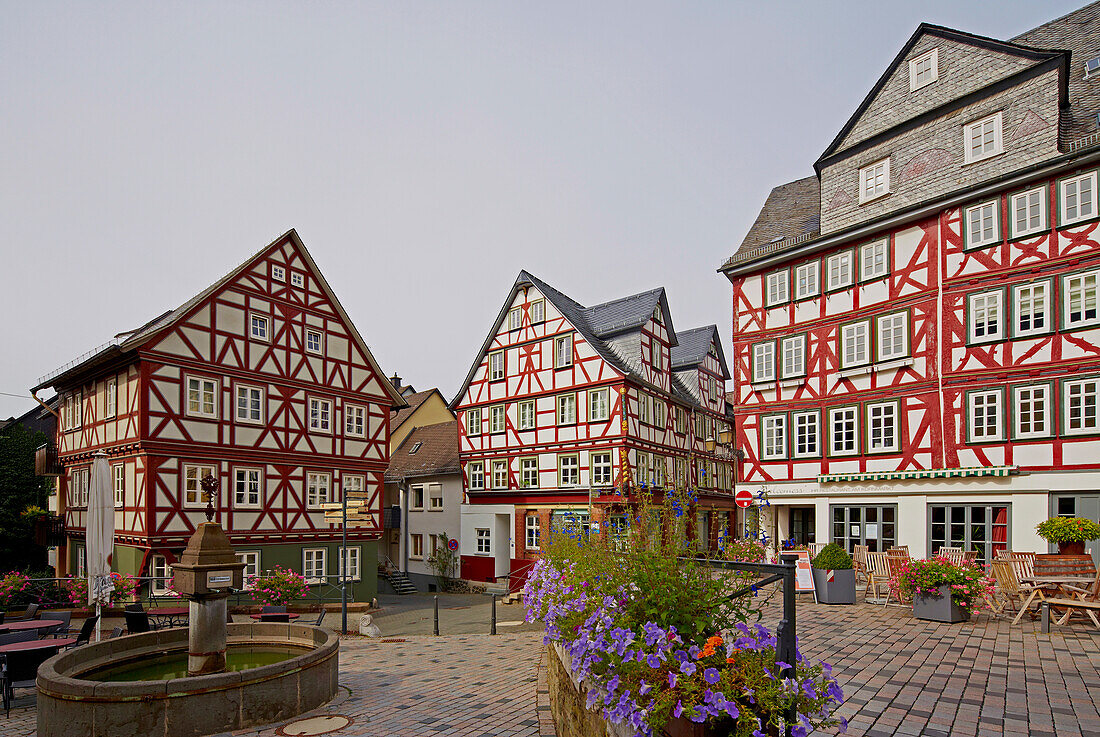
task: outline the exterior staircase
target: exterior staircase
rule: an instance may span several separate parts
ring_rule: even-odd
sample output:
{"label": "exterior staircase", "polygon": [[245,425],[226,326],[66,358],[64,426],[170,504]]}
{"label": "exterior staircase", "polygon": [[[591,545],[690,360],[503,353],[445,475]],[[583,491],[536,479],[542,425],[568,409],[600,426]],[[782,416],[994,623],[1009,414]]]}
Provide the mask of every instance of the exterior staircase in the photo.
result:
{"label": "exterior staircase", "polygon": [[405,595],[414,594],[419,591],[411,582],[408,578],[405,573],[395,569],[383,573],[386,578],[398,595]]}

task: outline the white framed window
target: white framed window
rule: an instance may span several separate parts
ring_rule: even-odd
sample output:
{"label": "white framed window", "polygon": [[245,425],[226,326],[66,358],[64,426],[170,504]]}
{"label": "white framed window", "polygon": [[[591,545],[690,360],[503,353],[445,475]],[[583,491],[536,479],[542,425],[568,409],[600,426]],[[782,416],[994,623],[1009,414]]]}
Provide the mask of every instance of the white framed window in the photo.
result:
{"label": "white framed window", "polygon": [[803,376],[806,374],[806,334],[788,337],[781,340],[782,364],[781,377],[785,379]]}
{"label": "white framed window", "polygon": [[1098,278],[1100,278],[1100,269],[1087,272],[1063,276],[1064,311],[1063,324],[1065,328],[1075,328],[1093,325],[1100,323],[1100,313],[1098,313]]}
{"label": "white framed window", "polygon": [[186,380],[187,388],[187,415],[211,418],[217,418],[217,394],[218,382],[213,379],[189,376]]}
{"label": "white framed window", "polygon": [[1013,387],[1014,427],[1014,434],[1016,438],[1024,439],[1029,438],[1047,437],[1051,435],[1050,407],[1050,385],[1045,384]]}
{"label": "white framed window", "polygon": [[526,400],[518,402],[518,430],[531,430],[536,428],[536,419],[535,404],[534,400]]}
{"label": "white framed window", "polygon": [[857,407],[841,407],[829,409],[830,439],[830,454],[835,456],[854,455],[858,452],[858,440],[859,428]]}
{"label": "white framed window", "polygon": [[311,472],[307,474],[307,507],[314,508],[318,508],[323,504],[329,503],[330,499],[331,475],[327,473],[319,473]]}
{"label": "white framed window", "polygon": [[841,358],[841,368],[845,369],[866,364],[870,361],[869,340],[870,324],[867,320],[840,326]]}
{"label": "white framed window", "polygon": [[906,357],[909,353],[909,312],[898,312],[891,314],[876,317],[876,349],[877,353],[876,360],[881,362]]}
{"label": "white framed window", "polygon": [[304,274],[297,272],[291,272],[291,283],[293,287],[303,288],[305,285],[305,281]]}
{"label": "white framed window", "polygon": [[561,455],[558,457],[559,475],[559,486],[563,487],[579,485],[580,481],[579,468],[579,460],[577,455]]}
{"label": "white framed window", "polygon": [[314,549],[303,549],[303,575],[307,583],[314,584],[324,583],[327,575],[327,550],[323,548],[316,548]]}
{"label": "white framed window", "polygon": [[639,423],[648,424],[650,420],[650,404],[649,397],[639,391],[638,404],[638,409]]}
{"label": "white framed window", "polygon": [[280,265],[272,265],[271,270],[271,274],[273,279],[277,281],[281,281],[285,282],[286,278],[286,273],[284,267]]}
{"label": "white framed window", "polygon": [[241,422],[258,423],[263,423],[263,388],[237,385],[236,390],[236,419]]}
{"label": "white framed window", "polygon": [[344,496],[350,500],[360,496],[365,489],[365,478],[363,475],[341,474],[341,488]]}
{"label": "white framed window", "polygon": [[868,452],[896,452],[899,448],[898,418],[899,406],[896,402],[868,404],[866,410]]}
{"label": "white framed window", "polygon": [[968,404],[968,418],[969,438],[973,442],[1003,441],[1003,418],[1002,395],[1000,391],[974,391],[967,394]]}
{"label": "white framed window", "polygon": [[409,558],[417,560],[422,560],[424,557],[424,536],[420,533],[410,535],[410,549]]}
{"label": "white framed window", "polygon": [[938,80],[938,49],[935,48],[909,60],[909,83],[911,92],[922,88]]}
{"label": "white framed window", "polygon": [[1012,238],[1019,238],[1043,231],[1047,228],[1045,187],[1039,187],[1028,191],[1014,194],[1009,197],[1009,210]]}
{"label": "white framed window", "polygon": [[979,161],[994,156],[1003,152],[1002,128],[1002,113],[998,113],[968,124],[964,125],[964,164]]}
{"label": "white framed window", "polygon": [[235,555],[237,562],[246,564],[243,570],[243,581],[245,590],[251,589],[255,578],[259,576],[261,572],[260,562],[261,558],[260,551],[236,551]]}
{"label": "white framed window", "polygon": [[814,261],[797,266],[795,270],[795,293],[797,299],[809,298],[818,295],[820,290],[819,279],[819,271],[820,267],[818,261]]}
{"label": "white framed window", "polygon": [[752,380],[754,383],[759,382],[774,381],[776,377],[775,366],[775,349],[776,347],[774,342],[767,342],[752,345],[753,359],[753,376]]}
{"label": "white framed window", "polygon": [[648,454],[640,451],[636,453],[635,484],[648,484],[649,474],[649,458]]}
{"label": "white framed window", "polygon": [[492,553],[491,536],[491,530],[484,528],[477,528],[475,531],[476,549],[476,553],[480,555],[489,555]]}
{"label": "white framed window", "polygon": [[655,370],[659,371],[663,370],[663,355],[664,357],[663,346],[658,342],[654,340],[651,344],[651,362]]}
{"label": "white framed window", "polygon": [[860,184],[859,195],[860,205],[890,193],[890,159],[886,158],[859,169],[859,180]]}
{"label": "white framed window", "polygon": [[674,413],[674,429],[677,434],[685,434],[687,429],[687,412],[682,406],[676,406]]}
{"label": "white framed window", "polygon": [[715,377],[712,376],[707,378],[708,396],[712,402],[716,401],[718,397],[718,384]]}
{"label": "white framed window", "polygon": [[611,484],[613,480],[612,467],[612,454],[609,452],[593,452],[590,454],[591,466],[592,484],[597,485],[606,486]]}
{"label": "white framed window", "polygon": [[260,507],[262,496],[261,492],[262,478],[262,473],[260,469],[244,468],[236,468],[234,472],[234,506],[239,507]]}
{"label": "white framed window", "polygon": [[820,455],[820,445],[819,434],[820,416],[818,412],[798,412],[792,414],[794,438],[793,447],[793,457],[798,458],[815,457]]}
{"label": "white framed window", "polygon": [[509,485],[508,460],[492,460],[492,487],[495,489],[508,489]]}
{"label": "white framed window", "polygon": [[537,513],[528,513],[525,518],[525,547],[529,550],[540,550],[540,528],[539,519]]}
{"label": "white framed window", "polygon": [[530,303],[529,308],[529,313],[532,325],[544,322],[545,318],[545,305],[543,300],[535,300]]}
{"label": "white framed window", "polygon": [[570,367],[573,363],[573,335],[567,335],[559,336],[554,339],[554,367],[559,368]]}
{"label": "white framed window", "polygon": [[1030,284],[1018,285],[1013,288],[1015,310],[1014,311],[1014,336],[1019,337],[1047,333],[1051,327],[1049,297],[1049,282],[1044,281]]}
{"label": "white framed window", "polygon": [[258,314],[250,314],[250,335],[252,339],[266,341],[270,340],[269,318]]}
{"label": "white framed window", "polygon": [[506,417],[505,404],[491,405],[489,409],[490,423],[489,434],[497,434],[504,433],[506,428]]}
{"label": "white framed window", "polygon": [[558,395],[557,400],[557,425],[570,425],[576,423],[576,394],[568,394]]}
{"label": "white framed window", "polygon": [[90,467],[79,468],[72,471],[72,480],[70,493],[69,497],[71,506],[80,507],[87,507],[89,494],[90,480]]}
{"label": "white framed window", "polygon": [[337,574],[344,577],[348,580],[357,581],[361,580],[361,548],[357,546],[356,547],[338,548],[340,559],[340,569]]}
{"label": "white framed window", "polygon": [[364,437],[366,426],[366,409],[362,406],[349,404],[345,403],[343,408],[345,424],[345,435],[356,437]]}
{"label": "white framed window", "polygon": [[410,511],[423,511],[424,507],[424,485],[412,485],[409,490],[409,500],[408,505]]}
{"label": "white framed window", "polygon": [[653,397],[653,403],[652,422],[655,427],[663,428],[667,427],[667,417],[666,406],[663,400]]}
{"label": "white framed window", "polygon": [[332,426],[332,400],[312,398],[309,400],[310,410],[310,414],[309,425],[311,430],[322,432],[331,432]]}
{"label": "white framed window", "polygon": [[995,341],[1004,339],[1003,316],[1003,294],[1001,290],[968,295],[968,338],[970,343],[981,343]]}
{"label": "white framed window", "polygon": [[482,412],[481,408],[474,408],[465,411],[466,429],[468,436],[473,436],[480,435],[482,431],[481,427],[482,423]]}
{"label": "white framed window", "polygon": [[1060,221],[1063,226],[1096,217],[1097,213],[1097,172],[1093,171],[1085,174],[1063,180],[1059,183],[1060,197]]}
{"label": "white framed window", "polygon": [[105,384],[105,394],[104,417],[109,419],[117,416],[117,378],[108,378]]}
{"label": "white framed window", "polygon": [[965,210],[965,217],[966,235],[965,244],[967,248],[978,248],[988,246],[1000,242],[1001,238],[1000,229],[999,199],[970,207]]}
{"label": "white framed window", "polygon": [[[213,465],[185,464],[183,468],[183,506],[188,507],[201,507],[205,506],[201,484],[202,479],[209,475],[217,479],[217,470]],[[214,499],[214,506],[218,506],[218,500]]]}
{"label": "white framed window", "polygon": [[321,354],[323,350],[323,333],[319,330],[307,328],[305,331],[305,350],[310,353]]}
{"label": "white framed window", "polygon": [[520,458],[520,482],[522,488],[538,488],[539,484],[538,461],[537,457]]}
{"label": "white framed window", "polygon": [[505,363],[503,351],[494,351],[489,353],[488,358],[488,377],[490,381],[497,381],[505,379]]}
{"label": "white framed window", "polygon": [[1081,380],[1063,380],[1063,399],[1064,431],[1066,435],[1092,434],[1100,430],[1100,421],[1098,421],[1098,404],[1100,404],[1100,379],[1093,378]]}
{"label": "white framed window", "polygon": [[509,312],[509,330],[512,331],[520,329],[522,325],[522,308],[518,307],[514,307]]}
{"label": "white framed window", "polygon": [[[168,591],[167,585],[173,574],[164,555],[152,555],[150,558],[150,575],[153,579],[151,588],[154,594],[166,594]],[[78,563],[78,575],[82,576],[86,575],[84,564],[84,547],[78,548],[79,559]]]}
{"label": "white framed window", "polygon": [[472,490],[480,490],[484,489],[484,467],[481,461],[467,462],[467,474],[468,488]]}
{"label": "white framed window", "polygon": [[605,388],[589,390],[588,394],[589,404],[589,421],[608,421],[610,414],[610,390],[606,386]]}
{"label": "white framed window", "polygon": [[787,415],[765,415],[761,417],[761,460],[768,460],[785,459],[787,454]]}
{"label": "white framed window", "polygon": [[115,464],[111,466],[114,495],[114,507],[123,507],[125,503],[125,468],[124,464]]}
{"label": "white framed window", "polygon": [[786,269],[768,274],[766,278],[766,306],[770,306],[785,303],[789,300],[789,272]]}
{"label": "white framed window", "polygon": [[846,250],[829,256],[826,261],[827,271],[827,286],[830,291],[853,285],[853,269],[854,251]]}
{"label": "white framed window", "polygon": [[658,324],[662,324],[662,318],[660,304],[658,304],[654,309],[651,318],[654,322]]}
{"label": "white framed window", "polygon": [[441,547],[440,539],[440,535],[436,534],[429,534],[428,538],[431,544],[430,547],[430,555],[433,557],[437,555],[440,547]]}
{"label": "white framed window", "polygon": [[866,281],[887,276],[889,267],[888,251],[889,239],[885,238],[860,246],[860,275],[861,281]]}

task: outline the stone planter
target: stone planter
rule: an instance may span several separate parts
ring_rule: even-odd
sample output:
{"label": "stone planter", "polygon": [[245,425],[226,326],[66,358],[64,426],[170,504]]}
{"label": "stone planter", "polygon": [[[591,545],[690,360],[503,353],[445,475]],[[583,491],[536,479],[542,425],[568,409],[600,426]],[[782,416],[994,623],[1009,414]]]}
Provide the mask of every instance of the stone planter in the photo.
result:
{"label": "stone planter", "polygon": [[938,595],[932,596],[920,594],[914,594],[913,608],[914,616],[919,619],[948,623],[958,623],[967,621],[971,618],[969,608],[959,606],[952,602],[948,585],[938,587]]}
{"label": "stone planter", "polygon": [[[812,572],[815,591],[818,602],[828,604],[856,604],[856,585],[854,569],[841,569],[830,571],[823,569],[813,568]],[[833,581],[828,581],[830,572],[832,575]]]}
{"label": "stone planter", "polygon": [[1081,541],[1077,541],[1075,542],[1058,542],[1059,554],[1064,555],[1085,555],[1085,542]]}

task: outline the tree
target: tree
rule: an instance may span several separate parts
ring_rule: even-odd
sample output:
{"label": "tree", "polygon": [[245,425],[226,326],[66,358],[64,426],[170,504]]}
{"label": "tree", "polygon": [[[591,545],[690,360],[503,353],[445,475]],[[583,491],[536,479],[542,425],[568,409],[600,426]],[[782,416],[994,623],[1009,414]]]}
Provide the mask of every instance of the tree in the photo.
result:
{"label": "tree", "polygon": [[6,569],[44,568],[46,564],[46,548],[34,544],[34,519],[22,514],[31,507],[47,508],[51,485],[49,479],[35,475],[35,450],[48,441],[43,432],[30,432],[21,424],[14,424],[0,432],[0,559]]}

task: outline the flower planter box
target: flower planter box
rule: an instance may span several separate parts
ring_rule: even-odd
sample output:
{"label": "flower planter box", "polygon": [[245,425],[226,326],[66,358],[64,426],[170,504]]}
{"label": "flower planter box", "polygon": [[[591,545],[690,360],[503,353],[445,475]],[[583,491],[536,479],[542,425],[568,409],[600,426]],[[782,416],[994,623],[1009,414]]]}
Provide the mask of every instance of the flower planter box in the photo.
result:
{"label": "flower planter box", "polygon": [[958,623],[968,621],[971,613],[967,607],[961,607],[952,601],[949,587],[945,585],[938,587],[938,595],[931,596],[918,593],[914,594],[913,607],[914,617],[921,619],[946,623]]}
{"label": "flower planter box", "polygon": [[833,580],[829,582],[830,571],[823,569],[813,568],[812,572],[815,591],[818,602],[828,604],[856,604],[856,590],[855,571],[851,569],[839,569],[831,571]]}

